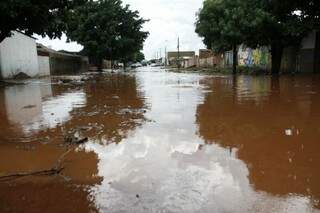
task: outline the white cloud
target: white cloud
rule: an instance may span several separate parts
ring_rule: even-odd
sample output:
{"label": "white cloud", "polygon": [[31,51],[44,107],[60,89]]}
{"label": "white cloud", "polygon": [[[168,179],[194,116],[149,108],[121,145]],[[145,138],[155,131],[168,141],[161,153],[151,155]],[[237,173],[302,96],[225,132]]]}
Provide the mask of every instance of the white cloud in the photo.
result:
{"label": "white cloud", "polygon": [[75,42],[72,42],[68,43],[67,40],[67,38],[64,34],[61,39],[54,39],[52,40],[47,37],[43,38],[41,36],[35,35],[33,36],[36,37],[38,39],[37,42],[49,47],[56,50],[65,50],[77,52],[83,49],[83,47]]}
{"label": "white cloud", "polygon": [[[161,55],[164,56],[165,46],[168,51],[175,51],[177,47],[177,38],[180,37],[180,46],[181,50],[197,50],[204,47],[202,42],[195,32],[195,28],[194,24],[196,20],[196,13],[202,5],[203,0],[123,0],[125,4],[129,4],[131,9],[138,10],[143,18],[151,20],[144,25],[144,30],[151,32],[144,46],[144,52],[147,58],[152,58],[161,51]],[[52,46],[55,49],[64,49],[74,51],[81,50],[81,46],[74,43],[66,43],[66,38],[65,37],[60,40],[55,40],[51,41],[47,38],[38,40],[43,44]]]}

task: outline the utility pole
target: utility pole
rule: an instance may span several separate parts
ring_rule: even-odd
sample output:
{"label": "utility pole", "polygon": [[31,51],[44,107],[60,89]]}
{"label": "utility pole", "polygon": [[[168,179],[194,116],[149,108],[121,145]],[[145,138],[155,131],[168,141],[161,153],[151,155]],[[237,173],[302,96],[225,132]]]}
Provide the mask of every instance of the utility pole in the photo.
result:
{"label": "utility pole", "polygon": [[178,51],[178,57],[177,61],[178,65],[178,70],[180,67],[180,40],[178,35],[178,43],[177,47]]}
{"label": "utility pole", "polygon": [[167,44],[168,40],[165,40],[165,66],[169,65],[168,64],[168,60],[167,51]]}
{"label": "utility pole", "polygon": [[165,45],[165,66],[167,66],[167,47]]}

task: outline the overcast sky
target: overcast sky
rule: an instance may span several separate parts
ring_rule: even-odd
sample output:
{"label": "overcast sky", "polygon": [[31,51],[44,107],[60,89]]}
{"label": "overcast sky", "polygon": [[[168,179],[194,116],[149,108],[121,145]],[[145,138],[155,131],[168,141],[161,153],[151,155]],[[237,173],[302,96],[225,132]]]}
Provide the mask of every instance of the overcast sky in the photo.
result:
{"label": "overcast sky", "polygon": [[[202,5],[203,0],[122,0],[126,4],[130,4],[130,8],[133,10],[138,10],[143,18],[151,20],[144,25],[144,30],[151,32],[144,46],[144,53],[148,59],[154,58],[155,55],[161,51],[162,56],[164,56],[165,46],[167,46],[167,51],[173,50],[177,50],[177,38],[180,37],[180,50],[197,50],[204,47],[202,42],[195,32],[195,27],[196,13]],[[71,51],[78,51],[82,49],[82,47],[75,43],[66,43],[66,37],[64,37],[60,40],[51,40],[47,38],[36,37],[39,38],[39,42],[51,47],[54,49],[59,50],[63,49]]]}

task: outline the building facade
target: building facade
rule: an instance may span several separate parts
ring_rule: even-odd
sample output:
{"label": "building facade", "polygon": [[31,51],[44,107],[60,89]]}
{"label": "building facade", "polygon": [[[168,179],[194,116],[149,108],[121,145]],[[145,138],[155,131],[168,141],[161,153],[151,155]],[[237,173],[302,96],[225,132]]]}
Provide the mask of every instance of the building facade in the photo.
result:
{"label": "building facade", "polygon": [[167,56],[168,64],[172,66],[177,66],[179,63],[182,67],[186,66],[183,64],[188,63],[189,60],[194,58],[196,54],[195,55],[195,51],[179,51],[181,52],[174,51],[170,51],[172,52],[167,52]]}
{"label": "building facade", "polygon": [[37,44],[37,50],[39,59],[39,63],[41,63],[41,68],[42,72],[48,72],[47,69],[51,75],[72,74],[80,73],[81,72],[85,72],[89,70],[89,61],[88,57],[65,51],[56,51],[45,46],[41,44]]}

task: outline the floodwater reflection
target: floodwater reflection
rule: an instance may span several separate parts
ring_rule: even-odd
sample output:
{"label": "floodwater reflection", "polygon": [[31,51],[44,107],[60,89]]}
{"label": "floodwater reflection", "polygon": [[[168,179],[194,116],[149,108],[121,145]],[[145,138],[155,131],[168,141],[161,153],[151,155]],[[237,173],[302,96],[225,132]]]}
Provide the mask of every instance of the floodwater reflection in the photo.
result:
{"label": "floodwater reflection", "polygon": [[320,91],[318,76],[308,77],[303,76],[274,78],[268,77],[254,77],[242,76],[237,78],[211,79],[206,82],[210,87],[212,92],[206,95],[204,103],[198,106],[197,113],[197,122],[199,126],[199,134],[208,144],[215,143],[227,148],[237,149],[237,157],[246,163],[249,170],[249,179],[255,190],[267,192],[275,196],[281,196],[285,197],[291,195],[304,197],[310,200],[315,207],[319,207],[320,191],[319,181],[320,177],[319,163],[320,157],[318,152],[320,133],[320,101],[319,97]]}
{"label": "floodwater reflection", "polygon": [[[30,101],[22,104],[21,109],[42,109],[25,119],[12,118],[8,105],[1,105],[1,117],[4,121],[0,134],[0,174],[17,171],[27,171],[49,167],[67,150],[62,141],[65,133],[89,138],[89,142],[74,148],[65,160],[64,177],[47,177],[25,178],[7,183],[0,183],[0,211],[25,211],[31,203],[33,209],[43,210],[45,206],[52,206],[51,212],[67,211],[74,212],[266,212],[317,212],[319,207],[320,191],[317,181],[320,177],[318,166],[320,162],[318,139],[320,135],[319,123],[320,119],[320,82],[317,78],[301,76],[280,78],[243,76],[234,77],[226,76],[211,76],[196,74],[170,73],[157,68],[141,68],[137,72],[129,74],[107,74],[89,75],[86,81],[80,84],[60,84],[55,81],[50,84],[49,95],[37,101]],[[13,130],[21,132],[13,137],[5,137]],[[56,122],[45,118],[53,112]],[[35,108],[28,106],[36,103],[41,103]],[[14,99],[16,93],[10,92],[9,96]],[[4,92],[0,90],[0,97],[4,96],[8,99]],[[51,194],[48,198],[40,199],[46,194]],[[22,138],[29,143],[20,143]]]}
{"label": "floodwater reflection", "polygon": [[[145,122],[144,114],[147,108],[134,75],[118,75],[104,74],[83,76],[86,82],[78,82],[77,77],[68,77],[71,83],[63,83],[59,80],[55,79],[48,83],[46,79],[28,82],[24,85],[16,85],[0,89],[1,105],[0,158],[0,175],[33,171],[47,170],[53,167],[65,153],[69,153],[63,159],[64,168],[62,176],[44,177],[36,177],[30,176],[7,182],[0,181],[0,212],[21,212],[32,209],[32,212],[63,212],[82,212],[97,211],[90,195],[90,187],[100,183],[103,178],[98,175],[97,165],[100,160],[95,152],[87,151],[82,147],[71,147],[63,142],[66,136],[88,137],[90,141],[105,145],[119,142],[138,126]],[[50,88],[47,96],[41,93],[43,87]],[[46,210],[49,205],[51,210]]]}

